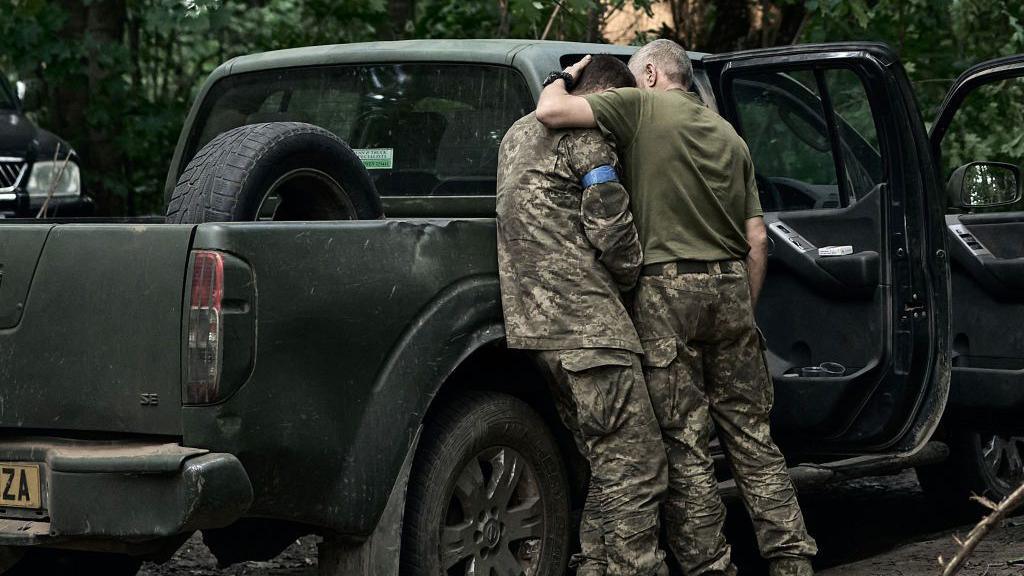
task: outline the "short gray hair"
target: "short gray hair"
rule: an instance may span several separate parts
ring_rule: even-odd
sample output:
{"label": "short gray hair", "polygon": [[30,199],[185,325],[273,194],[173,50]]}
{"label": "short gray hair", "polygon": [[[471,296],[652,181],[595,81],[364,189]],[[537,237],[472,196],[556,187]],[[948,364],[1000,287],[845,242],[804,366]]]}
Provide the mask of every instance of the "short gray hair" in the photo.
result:
{"label": "short gray hair", "polygon": [[693,75],[691,62],[684,48],[674,41],[666,39],[657,39],[641,47],[629,60],[629,67],[636,77],[640,77],[645,66],[649,63],[653,64],[667,76],[670,81],[681,84],[685,87],[690,87]]}

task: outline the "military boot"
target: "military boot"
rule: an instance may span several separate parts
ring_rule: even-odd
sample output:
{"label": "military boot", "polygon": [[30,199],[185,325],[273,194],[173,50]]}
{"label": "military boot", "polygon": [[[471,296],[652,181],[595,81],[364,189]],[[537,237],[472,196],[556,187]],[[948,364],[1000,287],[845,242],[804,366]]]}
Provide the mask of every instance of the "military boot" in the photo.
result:
{"label": "military boot", "polygon": [[803,558],[782,558],[769,560],[769,576],[813,576],[814,572],[810,560]]}

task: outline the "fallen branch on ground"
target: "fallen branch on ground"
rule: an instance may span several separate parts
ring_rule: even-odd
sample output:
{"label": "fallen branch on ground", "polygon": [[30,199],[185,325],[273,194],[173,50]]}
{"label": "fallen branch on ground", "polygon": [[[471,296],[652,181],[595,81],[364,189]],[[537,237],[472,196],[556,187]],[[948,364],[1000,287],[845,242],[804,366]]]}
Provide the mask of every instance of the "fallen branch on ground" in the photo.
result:
{"label": "fallen branch on ground", "polygon": [[1024,483],[998,504],[982,496],[974,496],[971,498],[992,511],[977,524],[963,541],[954,536],[954,540],[958,543],[959,549],[949,562],[945,562],[941,556],[937,559],[942,569],[941,576],[951,576],[957,573],[981,541],[1012,512],[1024,503]]}

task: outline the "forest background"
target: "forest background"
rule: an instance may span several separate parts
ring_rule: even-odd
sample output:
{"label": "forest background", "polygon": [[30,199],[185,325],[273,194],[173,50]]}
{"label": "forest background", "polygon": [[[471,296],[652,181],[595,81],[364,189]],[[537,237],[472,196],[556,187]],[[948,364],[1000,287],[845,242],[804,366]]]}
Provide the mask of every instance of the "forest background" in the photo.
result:
{"label": "forest background", "polygon": [[[798,43],[861,40],[886,41],[898,51],[916,87],[924,120],[928,121],[956,76],[975,62],[1024,51],[1024,3],[1013,0],[0,0],[0,74],[27,82],[33,103],[30,115],[41,126],[70,141],[81,157],[84,183],[104,215],[162,214],[162,185],[183,120],[201,83],[217,65],[237,55],[297,46],[411,38],[539,38],[629,44],[661,37],[675,39],[692,51],[718,52]],[[1006,138],[995,129],[992,141],[973,142],[973,149],[1024,147],[1024,137]],[[1002,104],[980,121],[993,126],[1015,126]],[[1023,116],[1024,103],[1015,103],[1014,116]]]}

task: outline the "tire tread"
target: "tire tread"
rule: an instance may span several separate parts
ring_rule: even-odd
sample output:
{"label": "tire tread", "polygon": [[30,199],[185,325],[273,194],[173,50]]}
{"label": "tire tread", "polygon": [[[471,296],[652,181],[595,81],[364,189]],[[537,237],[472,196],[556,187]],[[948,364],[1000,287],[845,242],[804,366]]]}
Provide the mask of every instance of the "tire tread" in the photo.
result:
{"label": "tire tread", "polygon": [[180,176],[169,199],[166,211],[166,222],[171,223],[191,223],[238,220],[237,208],[241,198],[240,192],[244,189],[249,176],[265,155],[271,152],[280,141],[300,135],[313,134],[331,140],[350,151],[348,145],[331,132],[317,126],[300,122],[273,122],[241,126],[217,135],[194,156]]}
{"label": "tire tread", "polygon": [[[419,553],[420,541],[427,535],[419,533],[417,527],[423,523],[429,509],[431,489],[435,488],[436,479],[430,473],[432,465],[458,449],[460,429],[474,433],[487,429],[490,419],[510,420],[518,419],[529,423],[528,430],[542,430],[543,443],[549,444],[552,458],[558,458],[558,448],[539,415],[527,404],[516,397],[503,393],[476,391],[468,391],[457,397],[443,399],[431,416],[425,427],[410,479],[407,493],[401,554],[401,576],[419,576],[431,573],[431,559],[428,554]],[[557,464],[561,471],[563,486],[567,485],[564,468]]]}

